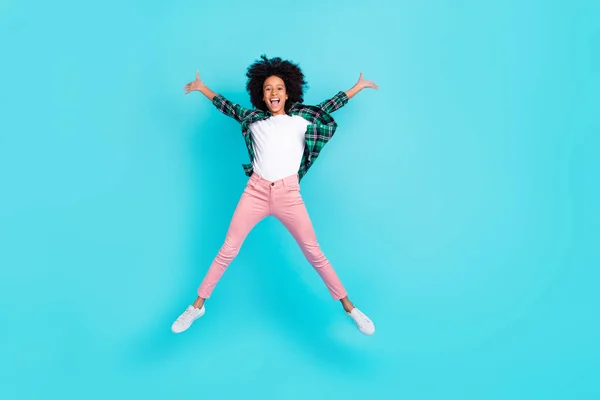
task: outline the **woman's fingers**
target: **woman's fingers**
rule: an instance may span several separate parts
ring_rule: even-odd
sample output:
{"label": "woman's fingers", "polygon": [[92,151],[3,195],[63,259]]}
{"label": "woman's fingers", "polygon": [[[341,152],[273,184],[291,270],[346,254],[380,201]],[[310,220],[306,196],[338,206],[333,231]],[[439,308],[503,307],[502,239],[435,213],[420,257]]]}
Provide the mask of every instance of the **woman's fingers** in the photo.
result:
{"label": "woman's fingers", "polygon": [[201,82],[200,80],[199,71],[196,71],[196,80],[185,85],[184,88],[185,94],[187,94],[194,90],[196,90]]}
{"label": "woman's fingers", "polygon": [[365,87],[371,88],[378,89],[378,86],[373,82],[375,81],[369,80],[363,80]]}
{"label": "woman's fingers", "polygon": [[371,80],[365,80],[363,76],[363,75],[362,71],[359,76],[359,85],[360,83],[362,87],[378,89],[378,86]]}

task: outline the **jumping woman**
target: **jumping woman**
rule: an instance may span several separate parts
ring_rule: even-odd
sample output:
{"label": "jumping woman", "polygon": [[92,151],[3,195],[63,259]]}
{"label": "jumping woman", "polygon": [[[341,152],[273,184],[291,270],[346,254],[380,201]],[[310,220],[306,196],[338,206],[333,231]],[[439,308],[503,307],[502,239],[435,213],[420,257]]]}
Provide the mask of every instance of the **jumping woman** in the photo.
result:
{"label": "jumping woman", "polygon": [[375,330],[373,322],[351,302],[345,289],[332,266],[321,250],[301,194],[299,183],[317,159],[322,149],[334,135],[337,125],[330,114],[347,104],[349,100],[365,88],[379,89],[373,82],[364,79],[361,72],[358,82],[348,91],[341,91],[333,97],[315,106],[303,105],[303,96],[306,83],[304,75],[299,66],[289,61],[277,57],[269,59],[265,55],[247,68],[247,89],[253,109],[248,109],[233,103],[209,89],[201,80],[198,71],[195,80],[184,86],[185,94],[198,91],[208,98],[219,111],[240,123],[250,162],[242,166],[249,179],[233,215],[224,242],[198,289],[196,300],[173,322],[172,331],[178,333],[187,330],[194,321],[205,314],[205,304],[226,269],[237,255],[246,237],[257,223],[268,216],[273,216],[283,223],[299,245],[304,255],[320,276],[334,299],[340,301],[345,312],[353,320],[360,332],[370,336]]}

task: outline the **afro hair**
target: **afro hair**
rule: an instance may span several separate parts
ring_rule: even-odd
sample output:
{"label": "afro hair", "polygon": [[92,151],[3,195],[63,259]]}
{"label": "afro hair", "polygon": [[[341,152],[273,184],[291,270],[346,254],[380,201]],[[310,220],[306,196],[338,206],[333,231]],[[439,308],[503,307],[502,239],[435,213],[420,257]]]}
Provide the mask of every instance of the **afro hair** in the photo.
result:
{"label": "afro hair", "polygon": [[294,103],[303,103],[304,90],[307,84],[303,73],[298,65],[286,60],[277,57],[269,59],[263,54],[261,58],[248,67],[246,75],[248,79],[246,89],[250,96],[251,103],[254,107],[263,111],[268,111],[267,107],[263,99],[263,85],[265,80],[273,75],[283,79],[288,97],[285,108],[286,113]]}

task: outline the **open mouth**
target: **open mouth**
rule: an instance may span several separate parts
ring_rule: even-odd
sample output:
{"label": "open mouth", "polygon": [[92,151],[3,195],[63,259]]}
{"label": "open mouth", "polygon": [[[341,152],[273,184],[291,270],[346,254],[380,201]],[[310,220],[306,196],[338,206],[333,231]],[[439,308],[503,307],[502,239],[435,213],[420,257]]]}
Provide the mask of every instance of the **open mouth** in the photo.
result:
{"label": "open mouth", "polygon": [[270,98],[270,103],[272,107],[277,107],[280,103],[280,99],[278,98],[272,98],[271,100]]}

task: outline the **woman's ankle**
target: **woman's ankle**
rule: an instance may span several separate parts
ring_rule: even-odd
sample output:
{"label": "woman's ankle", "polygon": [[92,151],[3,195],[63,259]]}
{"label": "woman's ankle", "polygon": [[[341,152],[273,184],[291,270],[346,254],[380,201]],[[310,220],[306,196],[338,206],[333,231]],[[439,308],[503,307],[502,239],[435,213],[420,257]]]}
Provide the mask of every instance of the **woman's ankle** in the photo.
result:
{"label": "woman's ankle", "polygon": [[197,298],[192,305],[193,305],[193,307],[200,309],[203,307],[205,300],[204,298],[198,297]]}
{"label": "woman's ankle", "polygon": [[339,301],[341,302],[343,307],[346,312],[351,312],[354,307],[353,303],[347,297],[344,298]]}

